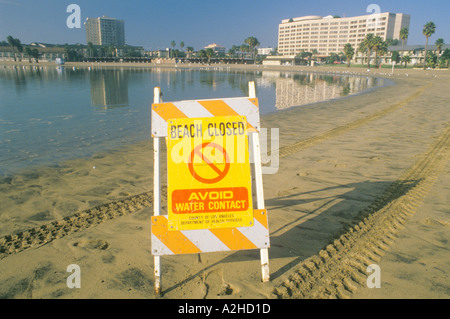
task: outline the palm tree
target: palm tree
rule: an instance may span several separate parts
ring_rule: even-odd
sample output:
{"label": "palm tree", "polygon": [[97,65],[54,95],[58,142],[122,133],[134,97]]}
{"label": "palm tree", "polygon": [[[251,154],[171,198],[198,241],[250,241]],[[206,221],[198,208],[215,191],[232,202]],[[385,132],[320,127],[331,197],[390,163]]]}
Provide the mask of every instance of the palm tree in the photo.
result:
{"label": "palm tree", "polygon": [[16,61],[15,49],[17,41],[16,40],[18,39],[14,39],[11,35],[7,37],[7,41],[10,46],[13,53],[14,61]]}
{"label": "palm tree", "polygon": [[364,64],[364,54],[365,54],[367,50],[365,46],[364,42],[360,42],[360,43],[357,50],[358,51],[361,53],[362,53],[361,60],[361,64]]}
{"label": "palm tree", "polygon": [[194,51],[194,48],[192,46],[188,46],[186,49],[187,56],[189,59]]}
{"label": "palm tree", "polygon": [[243,42],[249,46],[249,51],[251,54],[252,55],[252,59],[254,59],[254,49],[260,45],[260,44],[257,38],[253,37],[249,37],[243,41]]}
{"label": "palm tree", "polygon": [[299,58],[306,59],[311,59],[312,55],[312,52],[309,52],[303,51],[301,52],[297,55],[301,57]]}
{"label": "palm tree", "polygon": [[405,69],[407,65],[407,62],[408,64],[411,60],[411,59],[409,55],[406,55],[402,57],[401,62],[403,63],[404,61],[405,65]]}
{"label": "palm tree", "polygon": [[203,59],[207,57],[206,55],[206,51],[203,49],[201,49],[201,50],[197,52],[197,55],[202,59],[202,63],[203,63]]}
{"label": "palm tree", "polygon": [[244,54],[245,52],[249,52],[249,45],[245,44],[243,44],[240,46],[240,50],[242,53],[242,59],[244,58]]}
{"label": "palm tree", "polygon": [[35,48],[31,50],[31,53],[37,64],[38,62],[39,64],[39,58],[41,54],[40,55],[39,51]]}
{"label": "palm tree", "polygon": [[29,63],[31,63],[32,53],[32,49],[31,51],[30,47],[26,47],[25,49],[25,53],[28,57]]}
{"label": "palm tree", "polygon": [[[374,34],[370,33],[366,35],[366,36],[363,40],[360,46],[366,51],[367,51],[368,59],[368,67],[370,70],[370,63],[372,51],[373,50],[376,43],[375,42],[375,38]],[[361,47],[360,48],[361,50]]]}
{"label": "palm tree", "polygon": [[[389,41],[382,41],[382,42],[378,49],[378,53],[380,57],[383,56],[387,57],[386,56],[389,51],[388,49],[389,45]],[[380,61],[379,68],[381,68],[381,63]],[[386,59],[385,60],[386,62]]]}
{"label": "palm tree", "polygon": [[423,28],[423,33],[426,38],[425,52],[424,56],[424,60],[423,69],[427,68],[426,67],[426,62],[428,47],[428,41],[429,37],[435,33],[436,27],[434,23],[430,21],[425,24]]}
{"label": "palm tree", "polygon": [[228,53],[230,56],[231,57],[236,57],[236,53],[240,50],[240,46],[234,45],[232,45],[231,49],[229,49]]}
{"label": "palm tree", "polygon": [[375,53],[375,65],[377,68],[378,64],[378,54],[381,49],[382,51],[383,43],[383,39],[379,36],[375,36],[373,39],[372,48]]}
{"label": "palm tree", "polygon": [[172,50],[173,50],[176,45],[176,43],[173,39],[171,42]]}
{"label": "palm tree", "polygon": [[103,46],[100,48],[101,55],[102,57],[106,57],[107,53],[107,48]]}
{"label": "palm tree", "polygon": [[89,57],[92,57],[93,55],[93,46],[92,42],[88,42],[87,46],[89,55]]}
{"label": "palm tree", "polygon": [[116,55],[116,47],[112,44],[108,46],[107,50],[111,56],[111,57],[115,57]]}
{"label": "palm tree", "polygon": [[181,40],[180,45],[181,50],[183,50],[183,49],[185,45],[186,44],[182,41]]}
{"label": "palm tree", "polygon": [[450,66],[449,65],[450,57],[450,49],[445,49],[441,56],[441,59],[443,59],[443,61],[446,61],[446,67]]}
{"label": "palm tree", "polygon": [[437,55],[432,51],[429,51],[427,55],[426,62],[428,66],[434,69],[436,66],[438,59]]}
{"label": "palm tree", "polygon": [[353,47],[350,43],[346,43],[348,44],[345,44],[343,50],[344,50],[344,54],[347,60],[347,67],[350,67],[350,62],[354,55],[355,51]]}
{"label": "palm tree", "polygon": [[445,43],[443,38],[438,38],[435,43],[436,48],[438,51],[439,56],[441,53],[441,51],[442,47]]}
{"label": "palm tree", "polygon": [[402,40],[402,57],[404,54],[404,50],[405,40],[408,38],[409,34],[409,29],[405,27],[403,27],[402,29],[401,27],[400,33],[400,37]]}
{"label": "palm tree", "polygon": [[[440,59],[442,47],[445,43],[443,38],[438,38],[435,43],[436,49],[438,50],[437,59],[438,57],[438,62],[439,62],[441,58]],[[440,65],[440,63],[437,64]]]}
{"label": "palm tree", "polygon": [[206,55],[208,59],[208,64],[210,64],[211,59],[215,54],[214,50],[211,48],[207,48],[205,51]]}
{"label": "palm tree", "polygon": [[311,59],[312,61],[316,61],[318,53],[318,50],[316,49],[312,49],[311,52],[312,54]]}
{"label": "palm tree", "polygon": [[19,39],[16,39],[16,47],[19,53],[20,53],[19,60],[20,61],[22,61],[22,54],[24,50],[24,49]]}
{"label": "palm tree", "polygon": [[393,62],[397,63],[401,62],[401,57],[399,51],[392,51],[391,58],[391,62]]}

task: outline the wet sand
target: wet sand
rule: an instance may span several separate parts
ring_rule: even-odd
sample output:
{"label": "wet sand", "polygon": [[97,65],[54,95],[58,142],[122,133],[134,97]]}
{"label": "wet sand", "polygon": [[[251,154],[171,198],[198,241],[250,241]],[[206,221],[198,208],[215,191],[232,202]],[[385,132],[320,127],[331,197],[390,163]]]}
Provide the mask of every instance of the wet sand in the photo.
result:
{"label": "wet sand", "polygon": [[[237,298],[450,298],[450,283],[448,278],[449,248],[449,128],[450,119],[448,110],[450,74],[447,70],[396,70],[390,77],[388,69],[371,69],[371,75],[393,78],[396,84],[359,95],[278,112],[262,117],[262,127],[280,129],[280,162],[277,174],[263,175],[265,202],[269,217],[270,241],[270,283],[260,283],[259,251],[255,250],[188,255],[162,257],[162,296],[155,296],[149,219],[152,215],[152,141],[140,143],[114,152],[98,154],[88,159],[73,160],[52,167],[26,171],[0,182],[0,298]],[[81,267],[81,289],[69,289],[66,283],[70,263]],[[368,288],[366,284],[369,264],[379,264],[381,271],[381,288]],[[313,71],[339,74],[344,72],[367,73],[365,69],[316,67]],[[314,69],[297,67],[292,69],[310,71]],[[163,187],[165,183],[165,165],[163,165]]]}

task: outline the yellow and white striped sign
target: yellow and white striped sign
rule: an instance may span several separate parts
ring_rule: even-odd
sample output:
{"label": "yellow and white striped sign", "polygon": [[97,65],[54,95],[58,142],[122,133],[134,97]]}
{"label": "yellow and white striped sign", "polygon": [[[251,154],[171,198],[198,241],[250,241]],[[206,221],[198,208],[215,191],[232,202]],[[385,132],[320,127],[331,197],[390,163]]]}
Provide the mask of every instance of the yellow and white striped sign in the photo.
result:
{"label": "yellow and white striped sign", "polygon": [[247,117],[248,132],[258,132],[260,129],[260,119],[258,102],[257,98],[240,97],[238,98],[228,98],[217,100],[192,100],[152,104],[152,137],[167,137],[167,122],[169,119],[182,118],[200,118],[226,116],[234,116],[238,115]]}
{"label": "yellow and white striped sign", "polygon": [[[161,293],[161,256],[168,255],[187,254],[254,249],[260,249],[262,281],[267,283],[270,278],[268,249],[270,245],[267,212],[264,208],[264,201],[259,140],[260,120],[258,101],[256,97],[255,84],[252,80],[249,84],[249,97],[230,98],[209,100],[196,100],[162,103],[160,88],[155,86],[151,120],[154,153],[154,215],[151,219],[151,232],[152,254],[154,258],[155,294]],[[204,121],[206,117],[215,119],[207,119],[208,125],[212,124],[211,133],[215,123],[222,135],[226,129],[244,130],[245,144],[245,159],[251,154],[254,173],[246,175],[249,182],[253,174],[257,209],[252,205],[253,216],[249,217],[245,225],[234,223],[234,211],[250,208],[251,188],[244,185],[212,185],[225,179],[231,169],[225,161],[219,169],[220,156],[226,159],[230,156],[226,150],[228,146],[224,146],[216,141],[198,144],[186,154],[190,154],[188,163],[195,163],[192,159],[201,160],[201,166],[185,165],[194,179],[208,185],[204,187],[192,187],[190,182],[172,192],[176,194],[175,208],[178,213],[207,213],[203,209],[208,205],[208,223],[225,223],[233,221],[224,227],[190,228],[171,227],[168,215],[161,215],[160,150],[160,138],[166,137],[167,142],[181,135],[183,139],[189,136],[196,136],[196,121]],[[216,176],[204,175],[208,167],[215,172]],[[233,209],[230,199],[239,199],[240,207],[234,200]],[[240,117],[239,121],[229,121],[230,117]],[[214,155],[215,163],[208,155]],[[249,198],[247,208],[245,198]],[[199,221],[194,218],[188,222]],[[217,198],[225,200],[220,203]],[[175,179],[180,176],[175,174]],[[217,208],[214,203],[218,203]]]}
{"label": "yellow and white striped sign", "polygon": [[172,231],[168,230],[168,215],[154,216],[151,218],[152,222],[151,230],[152,254],[156,256],[210,252],[228,251],[235,250],[262,249],[270,247],[269,237],[268,220],[265,208],[260,210],[254,210],[254,221],[251,227],[224,228]]}

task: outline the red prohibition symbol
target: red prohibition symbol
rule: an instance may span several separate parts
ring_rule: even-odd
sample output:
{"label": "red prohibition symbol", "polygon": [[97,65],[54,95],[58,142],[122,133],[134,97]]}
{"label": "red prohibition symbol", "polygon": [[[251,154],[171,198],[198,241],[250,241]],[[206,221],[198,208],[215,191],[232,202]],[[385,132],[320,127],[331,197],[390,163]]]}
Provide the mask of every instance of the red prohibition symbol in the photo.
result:
{"label": "red prohibition symbol", "polygon": [[[230,166],[230,161],[228,155],[223,147],[215,143],[210,142],[206,142],[195,147],[191,153],[190,160],[188,164],[189,170],[192,176],[197,180],[203,183],[209,184],[213,184],[218,182],[224,178],[227,174],[229,170]],[[195,171],[194,164],[194,159],[196,155],[200,157],[217,175],[211,178],[206,178],[201,176]],[[203,150],[207,148],[213,148],[217,150],[222,153],[225,161],[225,165],[223,169],[221,169],[207,158],[203,155]]]}

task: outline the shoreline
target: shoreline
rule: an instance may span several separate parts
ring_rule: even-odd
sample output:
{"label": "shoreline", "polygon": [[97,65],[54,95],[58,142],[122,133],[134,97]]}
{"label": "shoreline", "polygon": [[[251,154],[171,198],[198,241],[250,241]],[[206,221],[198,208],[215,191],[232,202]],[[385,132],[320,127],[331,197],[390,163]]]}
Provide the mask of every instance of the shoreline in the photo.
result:
{"label": "shoreline", "polygon": [[[234,298],[238,299],[291,298],[448,298],[448,228],[448,168],[445,164],[449,150],[448,126],[449,72],[408,69],[393,78],[397,84],[347,98],[317,103],[312,107],[288,109],[261,117],[262,127],[280,127],[280,164],[277,174],[263,176],[265,200],[268,213],[271,244],[269,251],[271,282],[261,284],[258,251],[242,251],[196,255],[167,256],[162,258],[163,297],[155,296],[153,290],[153,268],[150,239],[150,218],[152,214],[152,152],[150,140],[147,148],[138,146],[89,161],[73,161],[71,165],[51,169],[39,175],[30,175],[3,185],[2,192],[8,201],[2,201],[2,210],[9,213],[0,217],[1,233],[11,234],[14,229],[25,228],[37,231],[0,239],[3,254],[0,258],[0,296],[4,298],[186,298],[199,299]],[[65,284],[67,264],[80,264],[82,275],[82,289],[68,289]],[[373,290],[366,286],[366,268],[371,262],[381,266],[382,288]],[[395,224],[386,224],[377,217],[386,211]],[[369,243],[360,242],[357,237],[363,232],[375,235],[368,236]],[[341,67],[327,69],[323,72],[357,71]],[[372,69],[370,76],[390,77]],[[394,231],[385,235],[385,229]]]}
{"label": "shoreline", "polygon": [[269,66],[254,64],[211,64],[211,65],[195,63],[135,63],[113,62],[106,62],[102,63],[96,62],[66,62],[62,65],[58,65],[53,62],[46,62],[32,63],[24,61],[10,62],[12,61],[0,61],[0,66],[9,67],[15,66],[30,67],[47,67],[90,68],[88,67],[97,68],[165,68],[196,69],[213,70],[219,68],[226,68],[236,70],[274,71],[297,72],[303,72],[326,73],[334,72],[346,74],[348,73],[352,74],[373,76],[375,75],[380,76],[409,75],[423,74],[436,75],[449,72],[450,69],[436,69],[424,70],[420,68],[405,68],[401,66],[394,69],[394,74],[392,74],[392,68],[370,68],[370,72],[367,71],[367,67],[359,66],[340,66],[338,67],[330,65],[308,66]]}

